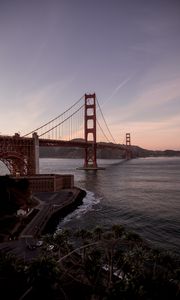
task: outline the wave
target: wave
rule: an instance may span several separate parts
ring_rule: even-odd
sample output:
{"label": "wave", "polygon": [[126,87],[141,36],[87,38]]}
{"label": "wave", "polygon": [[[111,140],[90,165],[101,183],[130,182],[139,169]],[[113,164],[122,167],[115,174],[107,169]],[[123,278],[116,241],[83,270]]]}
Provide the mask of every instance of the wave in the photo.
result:
{"label": "wave", "polygon": [[100,197],[96,197],[94,193],[86,190],[86,194],[87,193],[83,200],[83,204],[79,206],[76,210],[66,216],[61,222],[63,225],[71,221],[72,220],[81,218],[81,216],[85,214],[89,211],[95,210],[94,206],[100,203],[101,199]]}

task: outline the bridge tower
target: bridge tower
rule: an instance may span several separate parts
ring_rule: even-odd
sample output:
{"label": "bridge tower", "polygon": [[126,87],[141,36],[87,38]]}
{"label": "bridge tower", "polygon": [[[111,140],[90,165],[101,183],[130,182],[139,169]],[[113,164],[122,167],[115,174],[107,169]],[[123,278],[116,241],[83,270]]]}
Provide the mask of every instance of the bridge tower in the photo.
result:
{"label": "bridge tower", "polygon": [[34,154],[32,159],[31,157],[31,161],[33,168],[33,173],[35,174],[39,174],[39,140],[38,136],[36,132],[34,132],[32,136],[33,140],[33,146],[32,146]]}
{"label": "bridge tower", "polygon": [[132,158],[131,143],[131,138],[130,133],[126,133],[126,159],[128,160]]}
{"label": "bridge tower", "polygon": [[96,153],[97,149],[96,138],[96,97],[95,93],[93,94],[85,94],[85,105],[84,126],[85,142],[88,144],[85,148],[85,150],[84,169],[97,169],[97,158]]}

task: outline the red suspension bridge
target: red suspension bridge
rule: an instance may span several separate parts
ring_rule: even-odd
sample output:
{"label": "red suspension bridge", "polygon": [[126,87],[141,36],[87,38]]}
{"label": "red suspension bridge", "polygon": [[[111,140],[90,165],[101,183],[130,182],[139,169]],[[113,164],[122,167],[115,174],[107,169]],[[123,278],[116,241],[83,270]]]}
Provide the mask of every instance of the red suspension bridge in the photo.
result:
{"label": "red suspension bridge", "polygon": [[0,160],[4,162],[11,174],[16,175],[17,173],[21,175],[33,175],[39,173],[39,147],[47,146],[50,147],[77,147],[84,148],[84,169],[98,169],[97,160],[97,148],[115,148],[124,152],[126,159],[130,159],[132,156],[130,133],[126,133],[126,137],[125,144],[117,144],[107,124],[98,101],[95,94],[85,94],[67,110],[53,119],[23,136],[21,136],[17,133],[13,136],[8,136],[0,135]]}

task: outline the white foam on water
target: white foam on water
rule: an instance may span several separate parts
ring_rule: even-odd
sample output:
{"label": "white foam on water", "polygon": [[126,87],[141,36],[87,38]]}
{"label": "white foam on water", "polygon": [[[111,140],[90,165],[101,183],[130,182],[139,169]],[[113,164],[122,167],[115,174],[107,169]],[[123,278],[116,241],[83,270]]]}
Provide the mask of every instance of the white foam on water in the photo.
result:
{"label": "white foam on water", "polygon": [[95,197],[95,194],[92,192],[86,190],[86,195],[83,199],[83,204],[78,207],[77,208],[76,210],[69,214],[62,220],[61,224],[65,224],[73,219],[79,219],[83,215],[89,211],[96,209],[93,207],[100,202],[101,198]]}

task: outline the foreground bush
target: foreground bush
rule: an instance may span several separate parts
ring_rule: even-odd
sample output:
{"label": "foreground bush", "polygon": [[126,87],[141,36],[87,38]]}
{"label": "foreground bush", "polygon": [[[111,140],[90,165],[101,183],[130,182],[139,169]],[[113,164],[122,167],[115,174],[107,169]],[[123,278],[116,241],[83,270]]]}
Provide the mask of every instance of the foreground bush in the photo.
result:
{"label": "foreground bush", "polygon": [[[34,299],[38,298],[47,299],[132,299],[148,300],[153,299],[180,299],[180,264],[178,258],[167,253],[151,249],[136,233],[128,232],[120,225],[113,225],[111,230],[106,230],[100,227],[97,227],[91,231],[82,229],[73,233],[68,230],[63,230],[53,235],[48,235],[43,237],[44,242],[42,247],[40,256],[28,263],[15,260],[11,260],[6,256],[1,255],[0,266],[0,280],[4,282],[8,282],[9,286],[14,285],[12,278],[16,276],[16,285],[17,293],[12,295],[12,299]],[[47,248],[49,244],[54,246]],[[24,273],[22,277],[22,269]]]}

